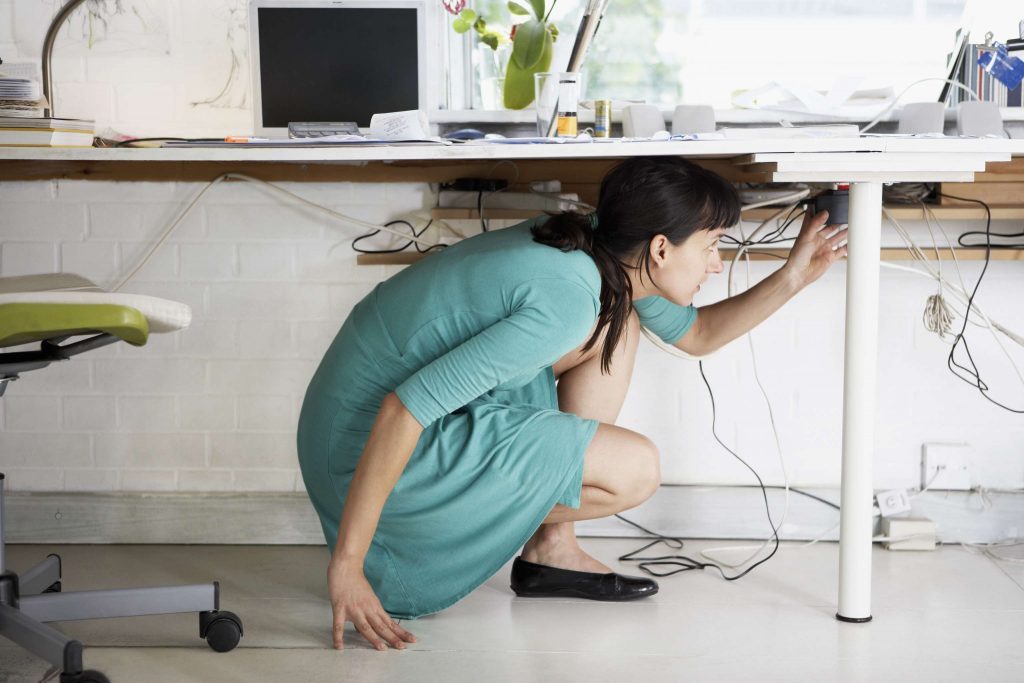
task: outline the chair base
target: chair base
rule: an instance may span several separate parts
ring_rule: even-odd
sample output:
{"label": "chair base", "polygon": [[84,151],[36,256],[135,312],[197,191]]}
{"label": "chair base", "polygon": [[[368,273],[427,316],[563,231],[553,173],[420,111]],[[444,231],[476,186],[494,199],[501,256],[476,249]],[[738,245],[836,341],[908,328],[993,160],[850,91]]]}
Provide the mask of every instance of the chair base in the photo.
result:
{"label": "chair base", "polygon": [[84,671],[82,663],[82,644],[47,625],[48,622],[192,612],[199,613],[199,635],[216,651],[225,652],[235,648],[243,633],[241,621],[234,613],[219,610],[219,586],[217,582],[191,585],[73,592],[62,592],[61,557],[52,554],[21,575],[4,571],[3,565],[5,542],[3,528],[3,475],[0,475],[0,634],[62,670],[61,681],[102,682],[106,680],[100,672]]}

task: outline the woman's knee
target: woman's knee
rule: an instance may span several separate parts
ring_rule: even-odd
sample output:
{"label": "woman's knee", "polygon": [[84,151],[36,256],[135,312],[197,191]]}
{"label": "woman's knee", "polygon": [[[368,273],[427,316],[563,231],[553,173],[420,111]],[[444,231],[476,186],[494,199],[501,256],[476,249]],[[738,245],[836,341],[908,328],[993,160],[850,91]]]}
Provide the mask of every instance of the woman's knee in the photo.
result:
{"label": "woman's knee", "polygon": [[660,484],[660,456],[657,446],[648,437],[630,430],[602,423],[587,452],[584,469],[584,484],[597,486],[622,499],[624,509],[638,505],[652,496]]}
{"label": "woman's knee", "polygon": [[639,498],[637,504],[650,498],[658,489],[661,483],[660,460],[660,452],[652,440],[645,436],[638,435],[641,441],[639,448],[635,493]]}

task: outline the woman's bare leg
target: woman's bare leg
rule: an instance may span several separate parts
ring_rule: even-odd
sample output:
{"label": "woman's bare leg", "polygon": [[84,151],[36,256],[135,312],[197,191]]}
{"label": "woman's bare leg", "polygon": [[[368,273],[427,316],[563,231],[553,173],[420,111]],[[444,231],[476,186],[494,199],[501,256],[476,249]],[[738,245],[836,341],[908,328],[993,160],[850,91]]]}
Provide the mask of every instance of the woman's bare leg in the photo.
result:
{"label": "woman's bare leg", "polygon": [[524,548],[522,558],[535,563],[582,571],[609,572],[609,568],[581,550],[576,540],[573,521],[600,518],[634,507],[654,493],[660,480],[658,452],[651,441],[638,433],[614,426],[625,397],[631,378],[640,331],[638,319],[634,311],[613,356],[610,374],[601,374],[600,356],[604,340],[585,354],[579,348],[566,355],[553,368],[559,380],[558,393],[560,410],[602,422],[585,454],[581,505],[578,510],[557,504]]}

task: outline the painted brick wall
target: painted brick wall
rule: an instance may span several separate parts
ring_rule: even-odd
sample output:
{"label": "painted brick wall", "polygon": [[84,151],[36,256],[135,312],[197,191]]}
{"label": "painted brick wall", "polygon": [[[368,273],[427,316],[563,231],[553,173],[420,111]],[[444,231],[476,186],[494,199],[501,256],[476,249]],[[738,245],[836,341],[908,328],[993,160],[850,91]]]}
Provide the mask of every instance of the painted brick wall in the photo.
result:
{"label": "painted brick wall", "polygon": [[[144,348],[116,345],[22,377],[0,401],[0,459],[12,490],[286,491],[300,489],[293,433],[303,392],[322,354],[355,302],[399,267],[357,266],[349,243],[361,231],[280,200],[259,186],[234,181],[214,187],[124,290],[182,300],[193,308],[194,325],[178,334],[155,335]],[[936,287],[924,278],[883,269],[876,486],[915,486],[923,441],[965,441],[975,446],[972,471],[978,484],[1004,487],[1024,485],[1024,423],[993,407],[944,369],[948,346],[923,329],[920,310]],[[0,275],[68,271],[110,286],[203,186],[195,183],[129,183],[62,181],[0,182]],[[754,344],[761,378],[770,397],[792,481],[805,485],[836,485],[840,464],[845,269],[841,264],[754,331]],[[710,402],[695,363],[666,356],[644,340],[621,423],[650,435],[661,446],[665,482],[752,484],[752,475],[712,439]],[[740,339],[705,362],[705,372],[715,393],[718,435],[773,484],[782,479],[765,405],[753,377],[750,346]],[[431,206],[429,188],[419,184],[281,183],[289,190],[363,220],[382,221]],[[1024,329],[1024,311],[1018,304],[1024,278],[1019,262],[992,262],[979,301],[989,314],[1014,330]],[[998,348],[979,330],[972,335],[972,350],[994,395],[1021,402],[1021,386]],[[697,303],[710,303],[726,295],[725,274],[712,278]],[[750,268],[755,282],[778,265],[759,261]],[[964,277],[971,284],[980,272],[979,263],[964,263]]]}
{"label": "painted brick wall", "polygon": [[[22,377],[0,401],[0,463],[12,489],[58,491],[287,491],[301,488],[295,460],[294,425],[304,389],[322,353],[352,306],[395,267],[357,267],[348,243],[359,232],[305,209],[285,204],[255,185],[225,182],[212,191],[124,290],[177,299],[193,307],[194,325],[179,334],[154,336],[144,348],[116,345]],[[67,116],[93,116],[103,128],[142,134],[218,135],[252,130],[245,75],[232,80],[232,49],[244,55],[248,43],[237,30],[243,0],[142,2],[97,3],[105,22],[72,18],[58,41],[55,71],[58,111]],[[1024,421],[992,406],[945,369],[948,347],[923,329],[920,312],[936,285],[914,275],[883,270],[876,487],[917,486],[921,443],[958,440],[974,445],[974,482],[988,486],[1024,486]],[[201,185],[186,183],[113,183],[98,181],[0,182],[0,276],[67,270],[109,285],[130,267]],[[759,369],[772,403],[791,480],[804,486],[839,483],[845,270],[840,264],[753,333]],[[712,439],[710,403],[695,363],[668,358],[644,341],[621,423],[650,435],[661,446],[665,482],[754,484],[753,476]],[[759,471],[766,483],[779,483],[782,476],[764,402],[753,379],[751,351],[740,339],[703,364],[716,398],[718,435]],[[432,205],[424,185],[284,184],[306,197],[367,221],[381,221]],[[0,57],[37,56],[54,3],[0,0]],[[1019,263],[994,262],[978,300],[990,315],[1017,332],[1024,330],[1024,271]],[[973,331],[971,349],[994,395],[1017,406],[1024,404],[1024,389],[1000,350],[982,330]],[[713,302],[725,295],[724,275],[706,285],[698,303]],[[759,262],[750,269],[755,282],[777,265]],[[981,264],[964,264],[966,282],[973,284]],[[224,100],[203,104],[228,85]],[[1007,343],[1019,365],[1024,357]]]}

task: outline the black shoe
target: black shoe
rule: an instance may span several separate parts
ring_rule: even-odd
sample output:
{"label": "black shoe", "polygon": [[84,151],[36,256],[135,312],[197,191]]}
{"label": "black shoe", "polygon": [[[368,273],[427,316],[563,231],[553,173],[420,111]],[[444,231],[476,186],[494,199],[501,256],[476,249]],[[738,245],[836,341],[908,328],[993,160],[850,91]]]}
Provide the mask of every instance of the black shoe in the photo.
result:
{"label": "black shoe", "polygon": [[532,563],[517,557],[514,561],[511,573],[511,588],[519,597],[574,597],[604,601],[622,601],[636,599],[653,595],[658,592],[658,584],[653,580],[645,578],[624,576],[616,573],[596,573],[568,570]]}

